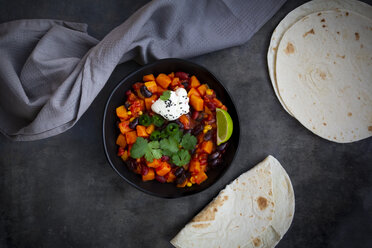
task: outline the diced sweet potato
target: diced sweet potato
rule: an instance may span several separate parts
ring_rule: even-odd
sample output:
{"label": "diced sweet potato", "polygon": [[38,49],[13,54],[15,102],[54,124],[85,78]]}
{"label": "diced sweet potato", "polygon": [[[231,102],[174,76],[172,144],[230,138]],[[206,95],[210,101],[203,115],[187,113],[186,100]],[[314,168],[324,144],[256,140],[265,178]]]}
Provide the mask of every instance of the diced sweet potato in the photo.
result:
{"label": "diced sweet potato", "polygon": [[179,119],[180,121],[183,125],[185,129],[190,129],[190,119],[188,115],[181,115]]}
{"label": "diced sweet potato", "polygon": [[165,175],[170,171],[171,171],[171,166],[166,162],[162,162],[160,166],[156,168],[156,174],[160,176],[164,176]]}
{"label": "diced sweet potato", "polygon": [[158,75],[156,79],[157,84],[159,84],[162,88],[166,89],[172,81],[170,77],[165,74],[162,73]]}
{"label": "diced sweet potato", "polygon": [[136,128],[138,138],[139,137],[143,137],[145,138],[149,136],[147,132],[146,131],[146,127],[141,125],[137,125]]}
{"label": "diced sweet potato", "polygon": [[130,131],[132,131],[132,130],[129,126],[130,121],[128,120],[129,121],[124,121],[119,123],[118,125],[121,133],[124,134],[125,134]]}
{"label": "diced sweet potato", "polygon": [[213,149],[213,142],[211,141],[204,141],[202,144],[202,145],[201,149],[205,152],[209,154],[211,154],[211,153]]}
{"label": "diced sweet potato", "polygon": [[180,83],[180,81],[178,77],[174,77],[172,80],[171,85],[173,87],[178,86]]}
{"label": "diced sweet potato", "polygon": [[123,120],[127,120],[131,117],[128,114],[128,112],[124,105],[121,106],[120,105],[117,109],[116,107],[116,113],[119,118]]}
{"label": "diced sweet potato", "polygon": [[150,111],[151,109],[152,104],[156,101],[158,97],[156,96],[158,95],[152,95],[151,97],[147,98],[144,99],[146,108],[146,110]]}
{"label": "diced sweet potato", "polygon": [[155,81],[155,78],[153,74],[150,74],[143,76],[143,81],[146,82],[151,81]]}
{"label": "diced sweet potato", "polygon": [[128,152],[126,149],[122,155],[121,154],[121,159],[124,161],[126,161],[128,158],[129,157]]}
{"label": "diced sweet potato", "polygon": [[162,87],[158,86],[157,87],[157,95],[160,96],[164,93],[163,92],[167,90],[168,89],[163,89]]}
{"label": "diced sweet potato", "polygon": [[148,171],[149,172],[145,175],[142,175],[142,180],[145,181],[149,181],[155,179],[155,175],[154,170],[153,168],[149,168]]}
{"label": "diced sweet potato", "polygon": [[197,184],[201,184],[203,182],[208,178],[206,174],[204,173],[206,172],[202,172],[198,173],[198,174],[194,176],[195,181]]}
{"label": "diced sweet potato", "polygon": [[169,76],[173,81],[173,79],[175,76],[174,72],[170,72],[172,73],[168,74],[168,78]]}
{"label": "diced sweet potato", "polygon": [[152,124],[146,128],[146,130],[147,134],[151,135],[151,133],[155,130],[155,126],[156,125]]}
{"label": "diced sweet potato", "polygon": [[127,145],[125,136],[123,134],[119,134],[118,138],[117,136],[116,144],[120,146],[121,147],[125,148],[126,146]]}
{"label": "diced sweet potato", "polygon": [[200,166],[200,162],[198,160],[194,159],[190,162],[190,166],[189,171],[193,174],[198,174],[201,170]]}
{"label": "diced sweet potato", "polygon": [[162,162],[161,159],[153,159],[153,161],[151,162],[146,161],[148,162],[146,162],[148,167],[155,168],[159,167],[159,165],[160,167]]}
{"label": "diced sweet potato", "polygon": [[173,182],[175,181],[176,177],[172,172],[171,170],[169,173],[165,175],[166,178],[168,183]]}
{"label": "diced sweet potato", "polygon": [[195,95],[191,95],[190,99],[190,103],[193,108],[197,111],[203,111],[204,107],[204,102],[202,98]]}
{"label": "diced sweet potato", "polygon": [[194,88],[191,88],[188,93],[188,97],[190,98],[192,94],[193,95],[200,97],[200,93]]}
{"label": "diced sweet potato", "polygon": [[206,93],[206,91],[208,88],[207,84],[203,84],[201,85],[197,88],[197,89],[201,96],[204,96]]}
{"label": "diced sweet potato", "polygon": [[196,77],[197,76],[192,76],[190,80],[190,87],[193,88],[198,88],[196,87],[200,86],[200,82],[199,81]]}
{"label": "diced sweet potato", "polygon": [[220,101],[216,98],[214,98],[213,101],[213,103],[216,107],[221,108],[223,105],[221,101]]}
{"label": "diced sweet potato", "polygon": [[146,82],[145,85],[150,92],[155,93],[157,92],[157,85],[155,81],[148,81],[150,82]]}
{"label": "diced sweet potato", "polygon": [[135,131],[129,131],[131,132],[127,132],[125,133],[127,144],[134,144],[136,142],[137,136],[137,132]]}

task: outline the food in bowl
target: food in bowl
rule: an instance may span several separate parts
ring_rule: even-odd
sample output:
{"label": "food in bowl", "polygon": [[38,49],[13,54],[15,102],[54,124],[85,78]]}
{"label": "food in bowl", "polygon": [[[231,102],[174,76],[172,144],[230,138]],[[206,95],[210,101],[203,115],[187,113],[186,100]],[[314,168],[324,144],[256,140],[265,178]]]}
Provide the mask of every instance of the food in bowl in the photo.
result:
{"label": "food in bowl", "polygon": [[143,181],[157,180],[162,183],[174,183],[179,187],[190,187],[194,184],[200,184],[208,179],[207,171],[221,165],[223,160],[223,156],[233,131],[233,123],[225,105],[217,99],[216,93],[205,84],[201,83],[196,76],[183,72],[173,72],[169,74],[160,73],[156,78],[153,74],[143,75],[143,82],[134,83],[131,89],[125,92],[125,100],[124,104],[116,108],[116,114],[119,119],[117,125],[120,132],[117,138],[118,151],[117,155],[121,157],[131,171],[142,176]]}

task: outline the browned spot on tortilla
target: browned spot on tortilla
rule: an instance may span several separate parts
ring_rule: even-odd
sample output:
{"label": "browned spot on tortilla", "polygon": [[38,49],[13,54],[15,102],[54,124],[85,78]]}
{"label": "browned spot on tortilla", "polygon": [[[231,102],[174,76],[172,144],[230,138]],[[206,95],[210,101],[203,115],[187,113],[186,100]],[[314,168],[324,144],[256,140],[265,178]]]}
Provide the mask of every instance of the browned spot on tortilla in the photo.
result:
{"label": "browned spot on tortilla", "polygon": [[348,112],[348,115],[349,117],[353,115],[352,114],[351,112]]}
{"label": "browned spot on tortilla", "polygon": [[288,42],[287,46],[284,51],[287,55],[290,54],[294,53],[294,49],[295,51],[294,47],[292,43]]}
{"label": "browned spot on tortilla", "polygon": [[347,12],[344,14],[347,16],[350,14]]}
{"label": "browned spot on tortilla", "polygon": [[320,11],[317,15],[318,16],[322,15],[321,14]]}
{"label": "browned spot on tortilla", "polygon": [[246,185],[245,181],[244,183],[243,181],[242,185]]}
{"label": "browned spot on tortilla", "polygon": [[343,56],[337,54],[336,56],[343,59],[345,58],[345,55],[341,55]]}
{"label": "browned spot on tortilla", "polygon": [[325,21],[324,17],[321,21],[321,22],[325,22]]}
{"label": "browned spot on tortilla", "polygon": [[360,48],[363,48],[365,46],[362,44],[361,43]]}
{"label": "browned spot on tortilla", "polygon": [[191,222],[198,222],[207,221],[211,221],[215,219],[215,215],[219,208],[223,206],[225,200],[226,201],[228,198],[229,197],[225,195],[223,198],[222,195],[220,195],[214,200],[204,209],[197,215],[195,216]]}
{"label": "browned spot on tortilla", "polygon": [[355,34],[355,39],[358,41],[360,37],[359,33],[357,31]]}
{"label": "browned spot on tortilla", "polygon": [[358,97],[358,100],[360,100],[360,97]]}
{"label": "browned spot on tortilla", "polygon": [[193,224],[192,226],[196,228],[205,228],[209,226],[211,224],[209,223],[202,223],[198,224]]}
{"label": "browned spot on tortilla", "polygon": [[369,126],[368,128],[369,129],[367,130],[372,132],[372,126]]}
{"label": "browned spot on tortilla", "polygon": [[311,128],[315,130],[316,129],[314,125],[313,127]]}
{"label": "browned spot on tortilla", "polygon": [[338,36],[340,33],[338,30],[337,32]]}
{"label": "browned spot on tortilla", "polygon": [[272,220],[272,217],[269,217],[266,219],[271,220]]}
{"label": "browned spot on tortilla", "polygon": [[271,202],[271,205],[274,206],[274,202]]}
{"label": "browned spot on tortilla", "polygon": [[336,140],[337,140],[337,137],[332,137]]}
{"label": "browned spot on tortilla", "polygon": [[324,122],[323,125],[326,126],[328,124]]}
{"label": "browned spot on tortilla", "polygon": [[240,213],[240,216],[242,216],[242,213]]}
{"label": "browned spot on tortilla", "polygon": [[327,75],[323,72],[319,72],[321,73],[319,74],[323,81],[324,79],[325,81],[326,76]]}
{"label": "browned spot on tortilla", "polygon": [[303,34],[303,37],[305,37],[309,34],[315,34],[314,29],[312,29]]}
{"label": "browned spot on tortilla", "polygon": [[261,245],[261,241],[257,236],[254,240],[253,238],[253,243],[255,247],[257,247]]}
{"label": "browned spot on tortilla", "polygon": [[327,26],[324,24],[321,26],[324,28]]}
{"label": "browned spot on tortilla", "polygon": [[272,191],[271,189],[268,193],[269,196],[272,196]]}
{"label": "browned spot on tortilla", "polygon": [[275,47],[272,48],[274,52],[275,51],[278,49]]}
{"label": "browned spot on tortilla", "polygon": [[268,200],[265,198],[260,196],[259,198],[258,196],[257,202],[259,209],[262,210],[266,209],[268,205]]}

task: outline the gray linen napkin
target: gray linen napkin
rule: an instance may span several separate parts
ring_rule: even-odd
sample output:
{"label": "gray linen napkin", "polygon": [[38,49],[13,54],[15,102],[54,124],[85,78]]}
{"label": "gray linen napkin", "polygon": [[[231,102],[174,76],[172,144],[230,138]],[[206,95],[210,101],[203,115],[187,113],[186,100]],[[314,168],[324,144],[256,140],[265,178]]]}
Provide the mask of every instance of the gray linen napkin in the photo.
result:
{"label": "gray linen napkin", "polygon": [[140,63],[145,63],[157,59],[171,57],[187,58],[245,43],[281,6],[286,0],[157,0],[149,3],[140,9],[122,24],[113,30],[100,42],[87,34],[87,26],[83,24],[49,20],[23,20],[0,24],[0,131],[9,138],[20,141],[35,140],[49,137],[65,131],[73,126],[83,114],[103,87],[117,64],[133,59]]}

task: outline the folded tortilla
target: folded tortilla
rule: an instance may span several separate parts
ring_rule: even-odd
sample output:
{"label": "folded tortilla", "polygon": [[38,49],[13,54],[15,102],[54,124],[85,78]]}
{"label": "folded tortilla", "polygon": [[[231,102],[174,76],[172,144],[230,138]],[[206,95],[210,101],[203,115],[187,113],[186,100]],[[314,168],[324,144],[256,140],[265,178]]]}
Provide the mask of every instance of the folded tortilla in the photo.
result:
{"label": "folded tortilla", "polygon": [[219,194],[216,198],[187,224],[170,242],[177,248],[200,247],[216,247],[225,248],[238,247],[242,248],[249,247],[274,247],[280,240],[287,231],[292,221],[295,207],[294,194],[291,182],[286,172],[277,160],[270,155],[266,159],[253,168],[236,179],[223,190]]}

